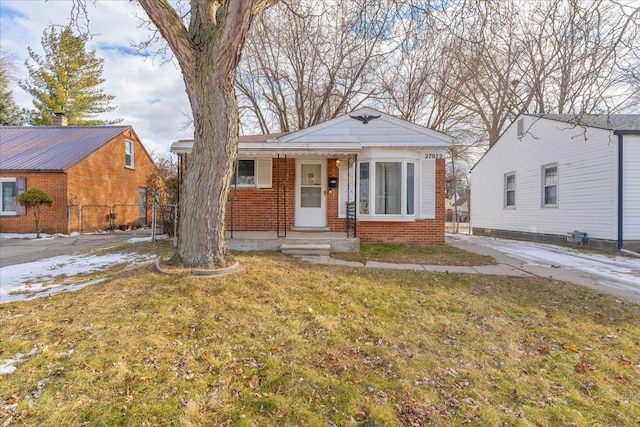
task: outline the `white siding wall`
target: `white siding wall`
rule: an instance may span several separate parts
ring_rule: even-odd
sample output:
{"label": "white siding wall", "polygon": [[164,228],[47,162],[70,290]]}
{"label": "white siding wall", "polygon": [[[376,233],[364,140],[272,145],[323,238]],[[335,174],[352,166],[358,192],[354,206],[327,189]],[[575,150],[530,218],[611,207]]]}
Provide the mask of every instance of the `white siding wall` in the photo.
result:
{"label": "white siding wall", "polygon": [[623,145],[624,153],[623,173],[624,187],[623,210],[624,219],[623,222],[623,240],[640,240],[640,135],[624,135]]}
{"label": "white siding wall", "polygon": [[[473,227],[562,235],[574,230],[586,231],[591,238],[617,239],[616,212],[617,137],[608,131],[590,128],[574,127],[561,122],[524,116],[526,135],[521,139],[517,137],[517,127],[515,123],[508,129],[472,170],[471,219]],[[542,165],[558,164],[558,207],[542,207]],[[504,173],[516,172],[516,206],[512,209],[504,208]]]}

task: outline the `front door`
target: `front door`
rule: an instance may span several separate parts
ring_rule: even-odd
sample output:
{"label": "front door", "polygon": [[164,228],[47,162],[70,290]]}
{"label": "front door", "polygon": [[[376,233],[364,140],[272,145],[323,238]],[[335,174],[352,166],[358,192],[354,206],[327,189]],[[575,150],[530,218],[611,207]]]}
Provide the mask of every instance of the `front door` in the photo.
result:
{"label": "front door", "polygon": [[326,227],[327,223],[326,172],[326,159],[318,160],[296,159],[296,201],[295,224],[298,227]]}

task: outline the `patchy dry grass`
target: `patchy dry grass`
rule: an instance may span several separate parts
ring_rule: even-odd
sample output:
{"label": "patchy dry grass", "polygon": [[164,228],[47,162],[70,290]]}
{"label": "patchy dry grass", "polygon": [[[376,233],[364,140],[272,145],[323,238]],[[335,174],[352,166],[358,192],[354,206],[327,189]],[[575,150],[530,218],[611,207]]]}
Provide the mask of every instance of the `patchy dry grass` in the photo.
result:
{"label": "patchy dry grass", "polygon": [[345,253],[340,253],[332,254],[332,257],[345,260],[363,262],[372,261],[396,263],[408,263],[430,265],[471,266],[480,265],[488,265],[497,263],[493,257],[471,253],[445,244],[439,244],[420,246],[404,244],[382,243],[365,243],[363,242],[359,253],[355,254]]}
{"label": "patchy dry grass", "polygon": [[160,275],[142,267],[125,271],[116,279],[67,294],[0,306],[0,359],[13,358],[16,353],[29,354],[14,373],[0,378],[0,422],[24,425],[194,426],[209,425],[267,426],[398,425],[516,425],[637,425],[640,420],[640,406],[637,397],[640,386],[640,307],[597,294],[587,289],[549,280],[341,268],[310,265],[276,254],[237,254],[246,270],[233,276],[215,279]]}

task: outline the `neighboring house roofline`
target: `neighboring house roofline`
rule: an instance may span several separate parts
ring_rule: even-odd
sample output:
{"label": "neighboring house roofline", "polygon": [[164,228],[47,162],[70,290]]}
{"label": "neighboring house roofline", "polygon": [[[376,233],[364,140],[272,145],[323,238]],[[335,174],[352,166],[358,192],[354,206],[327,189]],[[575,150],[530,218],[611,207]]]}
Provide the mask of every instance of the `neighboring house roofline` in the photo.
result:
{"label": "neighboring house roofline", "polygon": [[[543,119],[570,124],[576,126],[588,127],[602,130],[611,131],[615,135],[633,135],[640,134],[640,114],[610,114],[588,115],[558,114],[541,114],[521,113],[508,125],[498,138],[494,144],[490,146],[478,161],[474,165],[470,170],[471,172],[475,167],[493,147],[499,143],[505,133],[524,116],[539,119]],[[613,127],[610,119],[616,120],[616,117],[623,117],[632,122],[626,125],[622,124],[617,127]],[[599,122],[605,117],[608,119],[609,127],[599,123],[593,122],[599,117]]]}
{"label": "neighboring house roofline", "polygon": [[0,143],[0,168],[4,171],[37,171],[41,172],[50,171],[67,171],[119,136],[125,134],[125,138],[135,139],[139,142],[145,154],[151,159],[148,152],[131,126],[94,126],[82,127],[78,126],[58,127],[49,126],[19,127],[0,127],[0,133],[2,137]]}

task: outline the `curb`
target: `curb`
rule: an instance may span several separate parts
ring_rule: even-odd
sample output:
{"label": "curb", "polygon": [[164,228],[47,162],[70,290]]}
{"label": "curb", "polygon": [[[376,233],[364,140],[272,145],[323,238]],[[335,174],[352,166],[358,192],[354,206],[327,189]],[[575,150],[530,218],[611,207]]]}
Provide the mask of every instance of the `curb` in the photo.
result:
{"label": "curb", "polygon": [[[236,262],[232,265],[224,268],[216,269],[208,270],[210,269],[193,269],[189,272],[192,276],[203,277],[220,277],[234,273],[242,270],[243,269],[238,262]],[[163,269],[160,265],[162,259],[159,256],[154,263],[156,271],[162,274],[178,276],[187,274],[190,270],[186,269],[182,272],[178,272],[170,271]]]}

